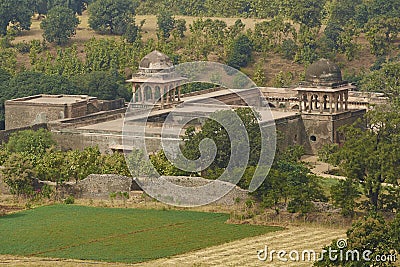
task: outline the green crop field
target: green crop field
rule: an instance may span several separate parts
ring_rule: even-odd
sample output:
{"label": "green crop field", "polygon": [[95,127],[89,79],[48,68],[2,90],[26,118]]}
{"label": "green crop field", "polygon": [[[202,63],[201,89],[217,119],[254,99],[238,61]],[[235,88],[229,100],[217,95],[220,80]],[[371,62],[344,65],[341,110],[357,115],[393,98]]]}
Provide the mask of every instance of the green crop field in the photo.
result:
{"label": "green crop field", "polygon": [[117,262],[136,263],[179,254],[244,238],[263,234],[282,229],[278,227],[227,224],[228,214],[170,210],[153,210],[102,208],[68,205],[55,205],[42,207],[0,217],[0,254],[7,254],[29,256],[64,258]]}

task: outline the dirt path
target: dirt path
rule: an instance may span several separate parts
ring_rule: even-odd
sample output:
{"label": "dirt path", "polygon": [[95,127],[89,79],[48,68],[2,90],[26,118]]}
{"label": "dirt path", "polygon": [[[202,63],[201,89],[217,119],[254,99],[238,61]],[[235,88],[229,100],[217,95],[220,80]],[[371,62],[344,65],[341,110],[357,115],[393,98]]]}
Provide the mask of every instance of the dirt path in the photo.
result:
{"label": "dirt path", "polygon": [[304,250],[315,250],[315,252],[320,252],[323,246],[331,243],[332,239],[345,237],[345,230],[341,229],[335,229],[303,227],[290,227],[288,230],[266,234],[266,235],[239,240],[222,245],[208,248],[194,252],[176,256],[169,259],[161,259],[137,265],[146,267],[161,266],[253,266],[312,266],[312,262],[279,262],[277,259],[273,261],[260,261],[257,257],[257,251],[264,249],[266,244],[269,250],[286,250],[288,253],[293,250],[297,250],[301,253]]}

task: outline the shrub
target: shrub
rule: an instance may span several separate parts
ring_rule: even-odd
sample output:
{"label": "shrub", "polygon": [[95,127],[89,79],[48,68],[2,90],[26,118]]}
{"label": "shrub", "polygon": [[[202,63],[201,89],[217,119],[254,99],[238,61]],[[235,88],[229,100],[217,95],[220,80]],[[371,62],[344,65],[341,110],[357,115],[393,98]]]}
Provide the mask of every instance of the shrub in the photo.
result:
{"label": "shrub", "polygon": [[69,196],[64,200],[64,204],[68,204],[66,205],[70,204],[74,204],[75,200],[75,198],[71,195]]}

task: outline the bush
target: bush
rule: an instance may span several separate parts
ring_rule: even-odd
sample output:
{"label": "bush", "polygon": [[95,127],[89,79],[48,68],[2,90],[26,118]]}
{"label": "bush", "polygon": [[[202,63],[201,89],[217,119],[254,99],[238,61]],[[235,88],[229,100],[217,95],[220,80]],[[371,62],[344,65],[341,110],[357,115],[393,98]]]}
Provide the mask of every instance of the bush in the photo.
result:
{"label": "bush", "polygon": [[293,60],[297,50],[298,50],[298,47],[296,43],[291,39],[286,39],[282,42],[281,49],[282,57],[289,60]]}
{"label": "bush", "polygon": [[300,199],[293,199],[288,203],[287,210],[290,213],[297,213],[295,212],[307,213],[313,211],[314,207],[312,203],[309,201],[304,200]]}
{"label": "bush", "polygon": [[68,204],[74,204],[75,200],[75,198],[71,195],[69,196],[64,200],[64,204],[70,205]]}

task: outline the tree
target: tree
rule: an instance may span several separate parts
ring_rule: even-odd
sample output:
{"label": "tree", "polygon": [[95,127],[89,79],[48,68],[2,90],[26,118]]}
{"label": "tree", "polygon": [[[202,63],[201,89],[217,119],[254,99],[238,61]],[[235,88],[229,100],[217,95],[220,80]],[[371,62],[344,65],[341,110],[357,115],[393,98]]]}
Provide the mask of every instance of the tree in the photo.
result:
{"label": "tree", "polygon": [[257,64],[256,67],[256,69],[253,76],[253,80],[257,85],[258,86],[265,86],[266,80],[266,78],[264,70],[262,64]]}
{"label": "tree", "polygon": [[126,162],[125,157],[123,153],[111,153],[113,154],[106,155],[102,155],[101,158],[101,173],[104,174],[117,174],[126,176],[130,176],[131,175]]}
{"label": "tree", "polygon": [[298,62],[306,64],[310,64],[316,60],[317,60],[318,56],[316,52],[317,46],[317,38],[319,30],[319,28],[310,28],[305,26],[301,26],[298,35],[298,39],[299,45],[294,59],[297,63]]}
{"label": "tree", "polygon": [[30,0],[15,0],[11,1],[3,0],[0,3],[0,36],[7,34],[7,27],[11,24],[12,27],[17,30],[29,30],[31,25],[31,18],[33,14],[33,11],[30,4]]}
{"label": "tree", "polygon": [[75,80],[76,85],[81,87],[83,92],[88,95],[97,97],[100,99],[108,100],[112,100],[120,98],[124,98],[128,102],[132,96],[124,84],[124,79],[118,72],[114,71],[95,71],[82,75],[76,76],[74,80]]}
{"label": "tree", "polygon": [[21,195],[27,197],[32,196],[33,192],[33,184],[35,173],[31,160],[28,153],[12,153],[4,163],[4,167],[1,171],[4,181],[10,188],[11,193],[19,196]]}
{"label": "tree", "polygon": [[122,35],[126,33],[128,28],[135,24],[134,17],[136,5],[134,1],[128,0],[96,0],[94,3],[90,4],[88,9],[89,13],[89,25],[92,29],[101,33],[109,33],[113,34]]}
{"label": "tree", "polygon": [[40,157],[39,157],[35,165],[35,169],[38,178],[44,181],[51,181],[56,182],[57,186],[65,181],[69,181],[69,177],[67,176],[66,169],[67,168],[65,159],[66,153],[60,151],[56,151],[49,149]]}
{"label": "tree", "polygon": [[73,179],[77,182],[85,178],[91,174],[101,173],[102,168],[101,163],[100,151],[99,151],[98,147],[87,147],[82,151],[78,150],[74,150],[68,151],[65,157],[65,164],[66,168],[65,169],[66,177],[69,177],[69,179]]}
{"label": "tree", "polygon": [[287,9],[286,13],[296,22],[303,26],[305,26],[310,28],[319,27],[321,24],[322,13],[325,1],[315,0],[305,0],[293,1],[285,0],[283,4],[287,5]]}
{"label": "tree", "polygon": [[9,153],[25,153],[39,157],[45,154],[46,150],[51,147],[55,145],[55,141],[53,140],[50,132],[44,129],[40,129],[36,131],[30,130],[19,131],[12,134],[9,139],[5,146]]}
{"label": "tree", "polygon": [[334,155],[337,159],[338,166],[343,170],[348,179],[352,179],[362,186],[364,195],[369,200],[364,204],[368,209],[375,210],[382,209],[384,205],[382,195],[384,183],[388,183],[394,186],[398,185],[397,174],[400,170],[400,135],[399,124],[400,126],[399,112],[400,108],[395,102],[387,106],[378,106],[373,110],[368,112],[366,116],[368,123],[366,130],[359,127],[351,126],[342,129],[342,134],[344,134],[345,142],[342,147]]}
{"label": "tree", "polygon": [[[397,236],[390,234],[398,232],[396,230],[392,231],[389,226],[390,226],[380,214],[372,213],[367,216],[354,223],[352,227],[347,232],[347,243],[345,247],[339,248],[337,240],[333,240],[330,246],[323,248],[327,251],[332,251],[336,250],[338,253],[341,249],[344,256],[340,258],[339,253],[333,254],[337,256],[335,261],[326,255],[323,260],[314,263],[314,266],[319,266],[323,267],[332,266],[341,266],[345,267],[362,266],[393,266],[393,262],[389,260],[383,261],[376,261],[378,255],[383,256],[395,255],[395,253],[391,250],[394,249],[393,245],[397,239]],[[397,225],[396,219],[392,225],[395,226]],[[353,254],[354,251],[358,251],[359,254]],[[364,253],[369,250],[372,253]]]}
{"label": "tree", "polygon": [[369,73],[362,79],[361,84],[361,89],[365,91],[383,92],[387,96],[393,99],[398,99],[400,96],[400,79],[399,81],[400,73],[400,62],[394,62],[390,63],[382,64],[382,67],[378,70],[373,71]]}
{"label": "tree", "polygon": [[375,17],[369,20],[365,26],[366,32],[366,38],[369,42],[371,47],[371,52],[378,56],[382,55],[386,55],[390,50],[390,46],[397,36],[400,30],[400,17],[394,17],[378,16],[380,17]]}
{"label": "tree", "polygon": [[170,11],[166,10],[162,10],[157,16],[157,24],[158,30],[163,38],[166,39],[168,39],[171,33],[175,26],[175,20]]}
{"label": "tree", "polygon": [[253,194],[262,204],[265,207],[275,209],[276,213],[279,213],[279,209],[278,204],[283,203],[287,204],[287,208],[290,213],[299,212],[306,213],[312,211],[313,206],[311,201],[327,201],[320,186],[317,181],[316,176],[311,174],[311,170],[302,163],[300,162],[300,158],[304,153],[304,148],[299,146],[290,147],[284,151],[278,151],[274,162],[265,180],[261,185]]}
{"label": "tree", "polygon": [[[212,139],[216,145],[217,149],[217,153],[213,162],[202,174],[212,179],[228,166],[231,156],[231,142],[227,130],[217,121],[221,121],[233,127],[237,127],[239,133],[243,126],[247,130],[250,151],[248,165],[250,166],[254,166],[258,163],[259,159],[261,144],[261,135],[257,117],[258,119],[259,114],[254,114],[252,109],[248,108],[237,108],[234,112],[229,110],[215,112],[210,119],[207,119],[200,132],[196,132],[193,127],[189,127],[186,132],[184,138],[184,145],[182,149],[183,155],[188,159],[194,160],[201,157],[199,147],[201,141],[206,138]],[[247,144],[245,140],[238,137],[234,144],[236,148]],[[242,124],[239,125],[235,115],[238,116]],[[206,158],[208,155],[202,155]]]}
{"label": "tree", "polygon": [[227,65],[228,65],[234,68],[239,69],[242,67],[246,67],[250,61],[251,60],[252,50],[252,44],[250,40],[246,35],[242,34],[241,34],[233,42],[229,52],[228,53],[227,62],[226,60]]}
{"label": "tree", "polygon": [[93,0],[41,0],[33,0],[34,10],[36,12],[40,15],[43,15],[48,14],[48,11],[55,7],[60,6],[66,7],[72,10],[73,10],[74,14],[82,15],[82,13]]}
{"label": "tree", "polygon": [[358,183],[356,183],[350,179],[340,180],[338,184],[331,186],[331,194],[333,201],[335,205],[341,208],[341,213],[345,216],[354,216],[354,210],[356,206],[356,200],[360,195],[358,188]]}
{"label": "tree", "polygon": [[150,156],[151,163],[160,175],[171,176],[186,176],[193,175],[193,173],[189,173],[181,170],[172,164],[167,158],[164,151],[162,150],[155,154]]}
{"label": "tree", "polygon": [[41,22],[40,27],[44,30],[43,35],[44,39],[50,42],[55,42],[59,45],[64,44],[76,33],[76,29],[79,23],[79,19],[77,18],[72,10],[66,7],[60,6],[56,6],[49,11],[47,17]]}
{"label": "tree", "polygon": [[390,228],[390,233],[389,233],[392,238],[393,248],[394,249],[398,252],[396,253],[400,253],[400,213],[397,213],[397,215],[390,225],[389,230]]}
{"label": "tree", "polygon": [[12,77],[10,73],[4,69],[2,68],[0,68],[0,83],[9,81],[11,78]]}
{"label": "tree", "polygon": [[18,71],[17,64],[17,51],[13,48],[6,48],[0,47],[0,68],[12,74],[14,74]]}
{"label": "tree", "polygon": [[154,176],[154,169],[150,161],[144,153],[144,151],[142,150],[137,149],[133,149],[129,154],[125,155],[127,165],[129,169],[131,174],[133,177],[150,176]]}

